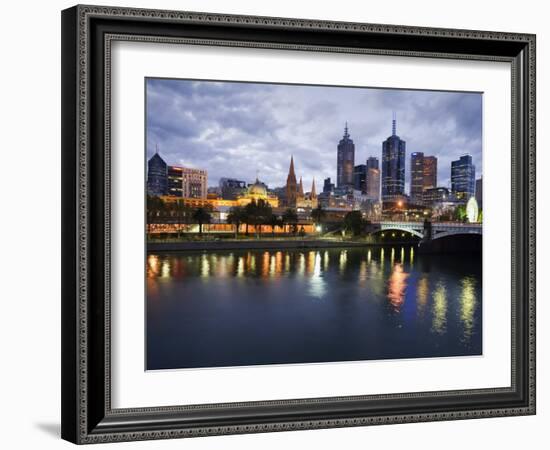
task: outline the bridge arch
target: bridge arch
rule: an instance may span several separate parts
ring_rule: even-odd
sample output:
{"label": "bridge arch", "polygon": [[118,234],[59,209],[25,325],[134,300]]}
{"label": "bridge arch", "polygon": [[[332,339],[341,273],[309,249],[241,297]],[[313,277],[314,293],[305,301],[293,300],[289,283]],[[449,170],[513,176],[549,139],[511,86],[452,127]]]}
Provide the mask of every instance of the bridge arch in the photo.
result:
{"label": "bridge arch", "polygon": [[424,237],[422,233],[417,230],[413,228],[397,226],[393,226],[389,227],[382,227],[370,233],[371,234],[381,233],[388,232],[397,231],[409,233],[421,239]]}

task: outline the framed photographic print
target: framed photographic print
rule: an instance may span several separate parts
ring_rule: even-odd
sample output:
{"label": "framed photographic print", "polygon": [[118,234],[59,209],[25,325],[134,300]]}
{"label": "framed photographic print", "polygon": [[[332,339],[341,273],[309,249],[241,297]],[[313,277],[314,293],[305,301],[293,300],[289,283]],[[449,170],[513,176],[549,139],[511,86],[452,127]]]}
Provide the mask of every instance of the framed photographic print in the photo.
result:
{"label": "framed photographic print", "polygon": [[62,13],[62,174],[63,178],[62,437],[76,443],[88,443],[535,414],[535,35],[75,5]]}

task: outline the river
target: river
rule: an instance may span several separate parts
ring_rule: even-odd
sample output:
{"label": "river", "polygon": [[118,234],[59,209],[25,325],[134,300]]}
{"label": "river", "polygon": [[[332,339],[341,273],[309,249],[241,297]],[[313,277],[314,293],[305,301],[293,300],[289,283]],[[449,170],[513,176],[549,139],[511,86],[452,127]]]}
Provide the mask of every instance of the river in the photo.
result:
{"label": "river", "polygon": [[146,364],[147,370],[164,369],[345,361],[478,355],[482,353],[481,255],[417,255],[414,247],[399,246],[395,247],[268,251],[256,250],[195,253],[147,254]]}

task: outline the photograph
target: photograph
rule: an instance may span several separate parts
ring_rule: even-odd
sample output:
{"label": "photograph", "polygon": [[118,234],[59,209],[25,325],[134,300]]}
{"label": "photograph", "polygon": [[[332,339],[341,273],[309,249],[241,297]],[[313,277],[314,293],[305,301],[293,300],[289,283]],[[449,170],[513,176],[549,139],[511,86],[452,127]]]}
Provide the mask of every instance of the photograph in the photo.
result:
{"label": "photograph", "polygon": [[145,99],[144,199],[146,214],[144,226],[145,256],[145,370],[157,370],[456,357],[481,357],[483,353],[483,301],[483,92],[402,89],[397,87],[311,85],[240,81],[159,78],[148,77],[144,79]]}
{"label": "photograph", "polygon": [[[61,114],[39,114],[38,133],[60,140],[61,159],[39,147],[40,160],[5,167],[37,168],[54,182],[56,171],[46,164],[58,163],[61,215],[43,224],[54,228],[60,221],[61,265],[45,263],[44,268],[61,268],[61,280],[44,272],[43,277],[60,285],[60,309],[39,301],[36,314],[21,315],[47,327],[60,354],[46,372],[62,395],[50,417],[59,422],[61,439],[76,444],[132,442],[151,449],[157,441],[210,436],[214,445],[231,440],[236,448],[254,447],[329,448],[356,441],[386,446],[389,438],[400,444],[447,442],[451,428],[458,448],[474,438],[485,445],[521,447],[538,439],[544,419],[537,411],[537,355],[536,178],[537,92],[539,34],[548,34],[542,14],[532,14],[533,4],[494,14],[495,4],[443,11],[435,0],[423,5],[397,0],[397,5],[373,4],[366,9],[327,4],[266,7],[253,2],[248,9],[209,0],[207,5],[133,5],[62,5],[60,29],[50,25],[24,54],[49,55],[46,47],[60,50],[60,81],[50,80],[46,105],[59,105]],[[9,137],[29,136],[28,103],[19,95],[32,84],[16,69],[23,90],[5,82],[25,120]],[[26,280],[11,284],[18,289],[28,285],[28,260],[13,265]],[[14,350],[36,365],[36,338],[28,351]],[[36,221],[21,221],[25,237],[35,236]],[[30,154],[12,143],[7,157]],[[22,58],[22,64],[35,79],[37,71]],[[21,170],[7,170],[8,177],[19,180]],[[16,204],[33,197],[15,193]],[[401,423],[411,430],[399,439]],[[8,244],[22,243],[6,234]],[[43,252],[46,260],[60,252]],[[20,249],[5,253],[27,256]],[[39,280],[37,299],[45,285]]]}

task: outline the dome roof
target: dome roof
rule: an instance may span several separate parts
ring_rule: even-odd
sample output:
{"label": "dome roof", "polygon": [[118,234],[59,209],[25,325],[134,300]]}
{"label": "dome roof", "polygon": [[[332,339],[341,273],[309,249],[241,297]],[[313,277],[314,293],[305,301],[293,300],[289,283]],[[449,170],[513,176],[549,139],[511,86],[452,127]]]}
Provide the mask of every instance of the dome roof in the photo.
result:
{"label": "dome roof", "polygon": [[267,196],[267,191],[265,185],[262,183],[257,179],[256,179],[255,183],[250,186],[249,189],[248,193],[251,195],[260,196]]}

